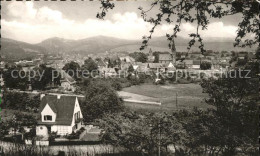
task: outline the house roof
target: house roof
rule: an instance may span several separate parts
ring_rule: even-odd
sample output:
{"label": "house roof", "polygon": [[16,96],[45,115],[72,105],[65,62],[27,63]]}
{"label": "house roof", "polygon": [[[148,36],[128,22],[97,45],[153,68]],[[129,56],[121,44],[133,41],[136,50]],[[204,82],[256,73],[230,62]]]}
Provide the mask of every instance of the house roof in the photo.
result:
{"label": "house roof", "polygon": [[66,81],[70,83],[71,84],[77,83],[76,82],[66,71],[62,70],[59,71],[61,75],[61,81],[64,81],[62,82]]}
{"label": "house roof", "polygon": [[200,65],[200,60],[193,60],[193,65]]}
{"label": "house roof", "polygon": [[135,59],[129,56],[124,56],[126,57],[120,57],[121,62],[122,61],[126,60],[125,61],[129,63],[130,62],[134,62],[135,60]]}
{"label": "house roof", "polygon": [[183,60],[183,62],[187,65],[192,65],[193,64],[193,60]]}
{"label": "house roof", "polygon": [[161,63],[148,63],[148,68],[153,68],[151,69],[159,68],[163,67],[163,64]]}
{"label": "house roof", "polygon": [[172,58],[172,55],[169,53],[162,53],[164,54],[159,54],[159,61],[169,61],[170,60],[171,62]]}
{"label": "house roof", "polygon": [[[78,97],[74,96],[61,96],[59,100],[56,95],[47,95],[43,97],[40,104],[40,111],[38,112],[42,112],[46,105],[48,104],[53,111],[57,114],[55,122],[46,122],[38,121],[38,124],[61,125],[71,125],[73,117],[74,110],[76,98]],[[77,101],[79,101],[80,104],[82,100],[83,99]]]}
{"label": "house roof", "polygon": [[96,64],[99,66],[106,66],[107,65],[102,59],[98,59],[100,60],[97,60]]}
{"label": "house roof", "polygon": [[143,63],[139,65],[138,66],[136,70],[139,72],[146,72],[147,70],[148,63]]}
{"label": "house roof", "polygon": [[100,70],[101,72],[110,73],[116,73],[115,69],[113,68],[101,68]]}

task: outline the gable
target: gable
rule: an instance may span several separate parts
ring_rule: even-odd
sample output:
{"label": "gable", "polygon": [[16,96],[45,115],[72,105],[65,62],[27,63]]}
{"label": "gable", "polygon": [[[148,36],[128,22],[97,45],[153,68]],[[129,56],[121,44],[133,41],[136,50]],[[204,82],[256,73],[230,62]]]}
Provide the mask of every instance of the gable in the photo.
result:
{"label": "gable", "polygon": [[55,114],[55,113],[49,105],[48,103],[47,103],[44,108],[41,112],[42,115],[46,114],[51,115]]}
{"label": "gable", "polygon": [[77,96],[61,96],[59,100],[56,95],[46,95],[46,96],[42,98],[41,105],[44,105],[42,109],[41,112],[45,109],[44,106],[48,104],[51,110],[55,109],[57,111],[52,111],[56,113],[56,121],[53,123],[50,124],[61,125],[71,125],[73,117],[74,109],[76,101],[77,101],[79,107],[79,102],[76,97]]}
{"label": "gable", "polygon": [[174,66],[171,61],[168,65],[168,69],[169,68],[175,67]]}

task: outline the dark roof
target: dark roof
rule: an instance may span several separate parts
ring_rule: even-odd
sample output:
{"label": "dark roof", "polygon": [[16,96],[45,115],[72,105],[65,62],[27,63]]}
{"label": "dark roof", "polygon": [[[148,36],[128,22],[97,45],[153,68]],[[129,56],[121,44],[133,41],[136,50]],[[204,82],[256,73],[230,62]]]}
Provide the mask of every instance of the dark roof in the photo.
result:
{"label": "dark roof", "polygon": [[62,70],[58,71],[61,73],[59,73],[61,77],[61,81],[63,82],[66,81],[70,83],[71,84],[73,84],[77,82],[74,80],[75,79],[71,77],[66,71]]}
{"label": "dark roof", "polygon": [[169,53],[165,53],[167,54],[159,54],[159,61],[169,61],[170,60],[171,62],[172,58],[172,55]]}
{"label": "dark roof", "polygon": [[200,65],[200,60],[193,60],[193,65]]}
{"label": "dark roof", "polygon": [[[61,125],[71,125],[73,117],[74,109],[76,98],[76,96],[61,96],[59,100],[56,95],[47,95],[42,98],[40,106],[40,110],[39,112],[41,113],[47,103],[56,114],[57,114],[55,122],[41,122],[41,118],[40,121],[37,123],[42,124]],[[80,99],[79,102],[82,101],[82,99]]]}

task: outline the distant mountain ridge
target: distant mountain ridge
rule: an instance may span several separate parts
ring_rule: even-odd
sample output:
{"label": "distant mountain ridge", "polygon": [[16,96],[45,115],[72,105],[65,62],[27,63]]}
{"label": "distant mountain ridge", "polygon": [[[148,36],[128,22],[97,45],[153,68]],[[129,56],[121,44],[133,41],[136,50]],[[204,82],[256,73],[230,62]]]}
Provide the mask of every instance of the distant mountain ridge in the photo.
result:
{"label": "distant mountain ridge", "polygon": [[[14,57],[32,55],[40,54],[45,53],[51,53],[55,54],[60,53],[78,53],[87,55],[90,54],[98,54],[103,53],[107,51],[118,53],[125,51],[130,52],[139,51],[140,45],[141,47],[142,40],[133,40],[121,39],[113,37],[101,36],[95,36],[87,38],[78,40],[65,39],[56,37],[47,39],[37,44],[32,44],[14,40],[6,38],[1,38],[1,46],[2,44],[1,54],[7,55],[10,57]],[[253,51],[257,48],[237,48],[233,47],[233,41],[229,39],[223,38],[213,38],[205,40],[205,49],[209,49],[215,51]],[[149,41],[148,46],[143,52],[148,52],[150,48],[154,51],[171,51],[168,47],[169,42],[166,37],[154,37]],[[177,51],[186,52],[189,40],[189,39],[178,37],[175,41]],[[199,51],[197,43],[190,51]]]}

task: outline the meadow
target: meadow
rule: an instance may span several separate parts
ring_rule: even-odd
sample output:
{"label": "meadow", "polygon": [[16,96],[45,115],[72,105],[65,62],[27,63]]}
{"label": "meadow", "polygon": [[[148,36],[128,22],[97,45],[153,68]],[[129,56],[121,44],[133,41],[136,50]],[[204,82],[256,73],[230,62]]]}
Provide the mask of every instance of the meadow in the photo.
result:
{"label": "meadow", "polygon": [[151,105],[136,103],[125,102],[125,105],[130,108],[136,110],[142,110],[159,111],[157,110],[166,111],[170,111],[182,109],[190,110],[196,107],[203,109],[211,108],[212,107],[207,104],[206,104],[204,99],[208,96],[204,93],[200,85],[199,84],[195,84],[191,83],[193,84],[173,84],[163,85],[145,84],[133,86],[126,88],[122,89],[124,93],[129,93],[130,97],[133,94],[139,95],[135,97],[146,96],[145,100],[158,102],[159,101],[162,103],[161,106]]}

